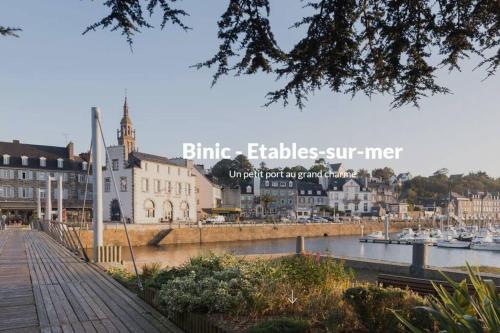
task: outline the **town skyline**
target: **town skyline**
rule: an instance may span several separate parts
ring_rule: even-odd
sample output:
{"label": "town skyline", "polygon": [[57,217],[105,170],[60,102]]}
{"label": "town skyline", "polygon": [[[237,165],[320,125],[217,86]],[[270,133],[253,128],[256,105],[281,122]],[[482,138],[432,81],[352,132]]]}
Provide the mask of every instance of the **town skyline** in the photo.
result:
{"label": "town skyline", "polygon": [[[74,142],[76,151],[87,151],[90,141],[90,106],[98,106],[102,109],[104,130],[108,144],[116,144],[116,123],[120,116],[124,95],[127,88],[132,119],[137,132],[139,149],[168,157],[181,157],[183,142],[202,142],[210,146],[218,142],[238,150],[254,140],[272,146],[280,142],[296,142],[305,146],[400,146],[405,149],[399,161],[342,161],[351,169],[389,167],[399,171],[410,171],[415,174],[428,175],[445,166],[454,174],[482,170],[495,177],[500,177],[500,157],[494,152],[498,149],[495,135],[500,118],[497,108],[497,89],[500,78],[494,76],[482,82],[485,73],[473,70],[473,64],[463,66],[462,72],[449,76],[446,69],[441,70],[439,78],[454,94],[433,96],[422,100],[420,109],[409,107],[390,111],[390,96],[376,96],[370,99],[361,95],[354,97],[322,91],[311,96],[306,108],[301,112],[292,105],[284,109],[278,104],[263,109],[266,92],[276,86],[270,77],[263,75],[247,78],[224,78],[214,88],[210,89],[211,71],[189,69],[192,65],[210,56],[216,37],[216,25],[200,18],[222,11],[223,5],[188,5],[192,20],[198,20],[196,29],[185,35],[176,31],[151,31],[137,36],[133,54],[120,35],[102,31],[89,35],[79,36],[89,20],[102,14],[99,9],[86,3],[68,4],[61,2],[56,5],[67,14],[47,23],[43,18],[50,13],[51,7],[31,1],[11,7],[8,0],[0,5],[3,21],[23,26],[21,38],[7,38],[2,40],[4,62],[0,63],[2,100],[0,104],[0,116],[3,121],[1,141],[19,139],[24,142],[60,146],[70,140]],[[286,43],[293,39],[287,22],[275,17],[279,27],[276,35]],[[303,164],[307,166],[314,161],[268,161],[270,167]],[[292,17],[300,14],[300,4],[287,8]],[[33,11],[40,13],[27,19],[25,14]],[[195,161],[209,166],[215,162]]]}

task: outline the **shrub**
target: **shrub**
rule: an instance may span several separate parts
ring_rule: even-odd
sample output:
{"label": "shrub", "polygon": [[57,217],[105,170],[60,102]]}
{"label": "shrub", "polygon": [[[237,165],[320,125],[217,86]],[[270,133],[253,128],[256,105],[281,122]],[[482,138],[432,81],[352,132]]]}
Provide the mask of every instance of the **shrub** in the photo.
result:
{"label": "shrub", "polygon": [[414,308],[426,304],[425,299],[410,291],[393,288],[383,288],[371,285],[366,285],[347,289],[344,294],[345,299],[353,308],[361,324],[370,332],[376,333],[379,332],[398,332],[403,331],[403,326],[391,310],[392,309],[397,309],[399,315],[411,323],[427,329],[432,330],[434,325],[433,321],[426,312]]}
{"label": "shrub", "polygon": [[307,320],[302,319],[298,318],[293,318],[283,317],[281,318],[273,319],[269,319],[258,323],[248,329],[245,333],[307,333],[311,325]]}
{"label": "shrub", "polygon": [[109,274],[116,280],[127,288],[131,290],[137,291],[137,287],[135,275],[129,272],[122,268],[120,268],[112,267],[107,270],[108,275]]}
{"label": "shrub", "polygon": [[153,263],[149,264],[144,264],[142,267],[142,272],[141,276],[144,281],[147,281],[155,278],[157,274],[161,271],[161,265],[158,263]]}
{"label": "shrub", "polygon": [[[420,307],[439,323],[439,327],[442,332],[469,332],[473,333],[494,332],[500,332],[500,295],[497,293],[495,284],[490,282],[485,281],[479,276],[479,271],[474,272],[471,267],[467,264],[469,279],[473,286],[474,290],[473,294],[469,293],[466,280],[458,283],[443,275],[448,282],[453,288],[453,294],[449,293],[444,286],[435,284],[434,287],[438,294],[438,297],[431,297],[429,301],[430,305],[425,307]],[[402,316],[398,311],[394,313],[402,323],[413,333],[425,333],[426,327],[417,323],[412,323]]]}

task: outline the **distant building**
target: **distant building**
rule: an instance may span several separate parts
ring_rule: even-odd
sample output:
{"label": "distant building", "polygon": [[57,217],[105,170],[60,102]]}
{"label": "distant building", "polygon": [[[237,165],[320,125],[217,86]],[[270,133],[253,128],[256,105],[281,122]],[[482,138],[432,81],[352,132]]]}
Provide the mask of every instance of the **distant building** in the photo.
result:
{"label": "distant building", "polygon": [[330,207],[334,208],[336,212],[341,212],[348,215],[358,216],[363,215],[369,215],[372,210],[373,202],[373,195],[366,182],[358,179],[348,178],[340,178],[330,184],[327,191],[328,195],[328,200]]}
{"label": "distant building", "polygon": [[[220,186],[214,183],[206,176],[206,172],[203,165],[194,165],[190,172],[195,176],[196,184],[195,190],[196,196],[197,218],[199,220],[207,217],[209,215],[205,212],[209,209],[222,207],[222,190]],[[185,162],[187,160],[181,159],[174,159]]]}
{"label": "distant building", "polygon": [[[87,161],[78,156],[75,156],[73,143],[69,143],[66,147],[29,144],[20,143],[17,139],[12,142],[0,142],[0,217],[4,215],[9,218],[27,221],[36,215],[38,190],[41,189],[40,197],[42,204],[42,214],[45,214],[46,181],[48,176],[57,178],[62,175],[63,181],[63,192],[64,218],[69,221],[81,221],[81,212],[85,211],[86,221],[91,220],[92,192],[92,184],[88,184],[85,208],[83,207],[84,203],[85,190],[87,183],[87,174],[90,167]],[[53,215],[57,208],[57,190],[56,181],[52,183]]]}
{"label": "distant building", "polygon": [[409,181],[412,179],[412,176],[410,172],[405,172],[407,173],[401,173],[396,176],[396,175],[391,176],[390,180],[389,180],[392,185],[396,185],[400,186]]}
{"label": "distant building", "polygon": [[343,178],[347,175],[345,175],[346,171],[342,164],[343,163],[335,163],[333,164],[328,164],[327,167],[328,176],[322,177],[321,176],[318,180],[319,184],[323,187],[324,190],[328,189],[330,185],[334,183],[337,179]]}
{"label": "distant building", "polygon": [[[108,147],[109,158],[106,162],[106,167],[103,173],[104,200],[104,219],[108,221],[119,221],[123,219],[132,223],[145,224],[149,223],[186,222],[195,222],[197,217],[196,200],[196,179],[193,173],[194,167],[192,161],[188,160],[179,161],[160,156],[138,152],[136,146],[136,137],[129,114],[126,98],[123,108],[123,115],[118,132],[118,146]],[[113,176],[117,184],[118,195],[113,183]],[[120,211],[120,201],[122,206]]]}
{"label": "distant building", "polygon": [[320,207],[329,206],[328,197],[327,193],[320,184],[315,183],[301,182],[297,182],[297,192],[296,215],[297,217],[310,216],[315,214],[319,212]]}
{"label": "distant building", "polygon": [[402,201],[395,203],[388,204],[389,212],[390,213],[394,215],[399,219],[404,219],[409,217],[408,212],[408,203],[403,201]]}
{"label": "distant building", "polygon": [[266,214],[282,216],[296,216],[297,183],[296,179],[278,178],[272,178],[270,179],[261,179],[260,188],[261,197],[265,195],[271,197],[272,201],[267,204],[267,210]]}

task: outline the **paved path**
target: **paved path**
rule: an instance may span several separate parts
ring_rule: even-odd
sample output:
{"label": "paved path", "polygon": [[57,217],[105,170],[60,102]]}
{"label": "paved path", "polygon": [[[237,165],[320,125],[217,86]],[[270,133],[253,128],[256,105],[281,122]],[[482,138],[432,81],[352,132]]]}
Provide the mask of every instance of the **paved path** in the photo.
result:
{"label": "paved path", "polygon": [[54,241],[47,234],[37,231],[8,230],[0,232],[0,332],[149,332],[181,332],[171,323],[133,294],[108,276],[94,265],[85,263]]}

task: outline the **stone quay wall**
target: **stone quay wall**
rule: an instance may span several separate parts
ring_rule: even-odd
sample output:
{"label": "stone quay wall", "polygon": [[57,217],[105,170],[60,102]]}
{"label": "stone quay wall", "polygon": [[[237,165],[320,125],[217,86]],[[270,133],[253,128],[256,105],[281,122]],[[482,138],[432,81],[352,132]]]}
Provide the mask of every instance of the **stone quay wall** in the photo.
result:
{"label": "stone quay wall", "polygon": [[[205,243],[235,241],[264,240],[268,239],[291,238],[299,236],[312,237],[350,235],[361,235],[362,229],[364,235],[376,231],[384,231],[384,223],[379,222],[357,223],[329,223],[307,224],[256,224],[226,225],[182,227],[171,228],[165,224],[145,225],[133,224],[127,225],[128,231],[132,246],[142,246],[154,244],[163,245]],[[123,225],[119,224],[105,224],[104,235],[104,245],[127,246],[127,240]],[[80,230],[80,237],[84,248],[92,248],[93,234],[92,230]],[[389,233],[397,232],[406,227],[416,227],[418,225],[405,222],[390,222]]]}

